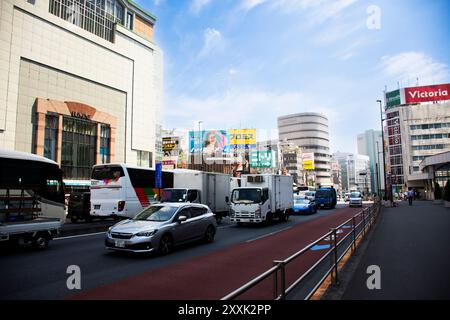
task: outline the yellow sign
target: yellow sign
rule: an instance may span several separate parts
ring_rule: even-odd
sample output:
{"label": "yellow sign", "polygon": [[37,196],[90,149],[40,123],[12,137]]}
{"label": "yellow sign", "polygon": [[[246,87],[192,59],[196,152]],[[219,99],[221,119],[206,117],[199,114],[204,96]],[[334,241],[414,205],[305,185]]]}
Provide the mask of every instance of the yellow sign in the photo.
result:
{"label": "yellow sign", "polygon": [[230,140],[230,146],[233,147],[256,147],[256,129],[231,129],[229,130]]}
{"label": "yellow sign", "polygon": [[315,169],[314,162],[314,153],[303,153],[302,155],[302,159],[303,169],[306,170],[313,170]]}

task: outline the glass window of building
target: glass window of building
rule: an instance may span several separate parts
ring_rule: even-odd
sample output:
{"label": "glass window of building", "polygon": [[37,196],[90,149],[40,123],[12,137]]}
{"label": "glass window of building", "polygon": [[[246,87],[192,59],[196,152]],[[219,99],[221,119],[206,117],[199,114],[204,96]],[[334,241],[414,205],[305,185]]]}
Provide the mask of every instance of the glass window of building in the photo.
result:
{"label": "glass window of building", "polygon": [[131,30],[133,30],[133,14],[130,12],[128,12],[127,15],[126,27]]}
{"label": "glass window of building", "polygon": [[152,165],[152,154],[151,152],[141,151],[137,151],[137,162],[138,166],[145,167],[151,167]]}
{"label": "glass window of building", "polygon": [[111,131],[109,125],[106,125],[102,124],[101,126],[100,139],[100,158],[101,163],[109,163],[110,161],[110,141]]}
{"label": "glass window of building", "polygon": [[57,145],[58,125],[58,116],[54,115],[48,114],[45,120],[45,135],[44,152],[44,156],[49,159],[56,161],[56,149]]}

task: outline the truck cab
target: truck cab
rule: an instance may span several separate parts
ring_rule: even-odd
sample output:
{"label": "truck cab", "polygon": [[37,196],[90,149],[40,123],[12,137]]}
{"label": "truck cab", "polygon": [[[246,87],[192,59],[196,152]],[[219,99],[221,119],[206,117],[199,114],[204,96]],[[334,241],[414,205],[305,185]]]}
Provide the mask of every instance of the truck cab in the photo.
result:
{"label": "truck cab", "polygon": [[258,223],[266,221],[267,217],[270,212],[269,192],[268,188],[242,188],[236,188],[232,191],[231,198],[231,222],[246,223]]}

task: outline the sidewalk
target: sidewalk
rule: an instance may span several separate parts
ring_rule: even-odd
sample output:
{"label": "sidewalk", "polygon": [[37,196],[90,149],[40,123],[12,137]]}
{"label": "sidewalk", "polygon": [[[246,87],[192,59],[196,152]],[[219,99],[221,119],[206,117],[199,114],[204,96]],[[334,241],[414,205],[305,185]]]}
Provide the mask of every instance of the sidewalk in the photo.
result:
{"label": "sidewalk", "polygon": [[[390,208],[384,208],[378,222],[365,252],[361,253],[361,260],[341,299],[450,299],[450,209],[445,208],[441,205],[435,205],[428,201],[414,201],[412,206],[408,206],[407,202],[398,203],[398,207]],[[365,284],[370,275],[366,273],[367,267],[371,265],[378,265],[381,270],[381,290],[369,290]]]}

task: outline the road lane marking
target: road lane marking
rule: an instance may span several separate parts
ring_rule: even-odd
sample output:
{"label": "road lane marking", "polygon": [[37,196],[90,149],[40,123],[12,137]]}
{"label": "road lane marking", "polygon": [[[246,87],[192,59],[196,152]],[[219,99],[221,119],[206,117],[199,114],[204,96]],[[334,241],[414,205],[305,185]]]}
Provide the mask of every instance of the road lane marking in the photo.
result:
{"label": "road lane marking", "polygon": [[107,232],[97,232],[99,233],[94,233],[78,235],[62,237],[58,237],[53,239],[54,240],[61,240],[75,238],[91,236],[95,235],[104,234]]}
{"label": "road lane marking", "polygon": [[272,232],[249,240],[244,241],[247,243],[248,243],[264,238],[278,233],[289,229],[293,227],[291,226],[289,226],[289,227]]}
{"label": "road lane marking", "polygon": [[326,244],[324,245],[316,245],[312,247],[311,246],[311,250],[315,251],[318,250],[322,250],[331,248],[331,245],[330,244]]}

